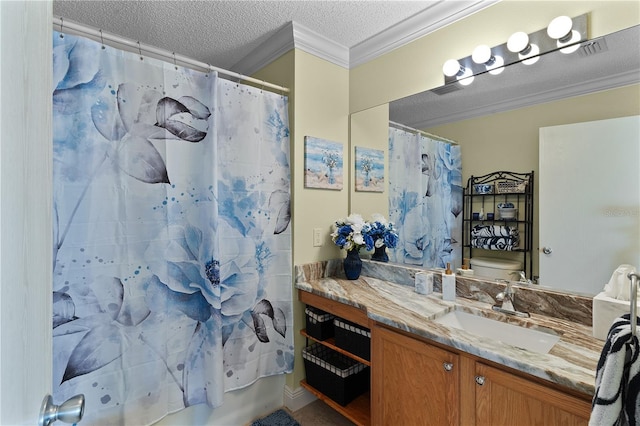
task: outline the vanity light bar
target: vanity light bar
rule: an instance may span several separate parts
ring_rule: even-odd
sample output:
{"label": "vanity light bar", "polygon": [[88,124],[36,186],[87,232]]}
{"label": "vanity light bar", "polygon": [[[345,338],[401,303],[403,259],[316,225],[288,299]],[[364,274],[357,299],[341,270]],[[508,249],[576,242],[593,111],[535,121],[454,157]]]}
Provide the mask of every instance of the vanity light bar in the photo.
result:
{"label": "vanity light bar", "polygon": [[[564,53],[571,53],[579,48],[581,42],[587,40],[588,25],[587,13],[574,18],[564,16],[555,18],[547,28],[528,34],[521,32],[514,33],[506,43],[490,48],[485,45],[479,46],[474,50],[474,54],[458,60],[451,59],[446,62],[448,68],[443,70],[445,84],[457,82],[464,84],[466,80],[473,80],[473,76],[487,72],[494,74],[498,74],[504,70],[504,66],[519,62],[523,62],[528,65],[536,62],[541,55],[552,51],[559,50]],[[457,69],[453,71],[453,66],[457,61]]]}

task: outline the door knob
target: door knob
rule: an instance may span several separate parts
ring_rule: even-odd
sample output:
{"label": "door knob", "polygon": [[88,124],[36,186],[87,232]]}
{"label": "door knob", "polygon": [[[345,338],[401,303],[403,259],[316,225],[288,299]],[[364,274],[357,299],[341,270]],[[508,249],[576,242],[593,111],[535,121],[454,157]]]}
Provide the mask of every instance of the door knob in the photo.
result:
{"label": "door knob", "polygon": [[85,398],[83,394],[79,394],[72,397],[60,405],[55,405],[51,395],[46,395],[43,401],[41,408],[38,426],[48,426],[57,420],[61,420],[62,422],[74,424],[79,422],[84,414]]}
{"label": "door knob", "polygon": [[551,247],[543,247],[542,252],[546,255],[550,255],[552,252],[553,251]]}

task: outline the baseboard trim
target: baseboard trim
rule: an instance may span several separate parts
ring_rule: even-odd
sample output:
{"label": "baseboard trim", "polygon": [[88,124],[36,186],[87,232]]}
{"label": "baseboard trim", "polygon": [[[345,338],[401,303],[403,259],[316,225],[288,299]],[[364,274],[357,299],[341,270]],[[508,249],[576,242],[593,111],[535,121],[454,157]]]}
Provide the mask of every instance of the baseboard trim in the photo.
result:
{"label": "baseboard trim", "polygon": [[296,389],[291,389],[288,385],[284,385],[284,406],[292,412],[295,412],[314,401],[317,399],[313,394],[309,392],[305,389],[301,387],[297,387]]}

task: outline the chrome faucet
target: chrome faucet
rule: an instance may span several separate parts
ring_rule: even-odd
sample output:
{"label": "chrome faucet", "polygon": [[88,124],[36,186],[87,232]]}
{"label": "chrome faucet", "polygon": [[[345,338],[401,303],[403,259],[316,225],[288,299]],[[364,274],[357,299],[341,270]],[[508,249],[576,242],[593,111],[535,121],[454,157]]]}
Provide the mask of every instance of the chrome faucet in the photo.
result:
{"label": "chrome faucet", "polygon": [[496,304],[492,306],[492,309],[498,312],[510,315],[515,315],[515,316],[528,318],[531,315],[527,312],[518,311],[514,306],[515,294],[515,289],[513,286],[511,281],[505,280],[498,280],[498,282],[506,282],[506,287],[504,291],[496,295],[496,300],[501,303],[500,305]]}
{"label": "chrome faucet", "polygon": [[533,284],[532,280],[527,278],[526,275],[525,271],[515,271],[511,273],[511,275],[518,276],[519,276],[518,284],[519,283],[530,285]]}

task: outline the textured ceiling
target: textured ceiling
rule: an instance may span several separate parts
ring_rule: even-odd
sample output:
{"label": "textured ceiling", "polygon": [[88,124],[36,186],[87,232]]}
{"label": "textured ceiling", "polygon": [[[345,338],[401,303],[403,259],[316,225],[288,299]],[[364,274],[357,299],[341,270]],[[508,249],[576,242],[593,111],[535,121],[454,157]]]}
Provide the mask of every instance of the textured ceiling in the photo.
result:
{"label": "textured ceiling", "polygon": [[228,70],[288,23],[293,21],[345,47],[350,48],[432,6],[442,1],[228,1],[209,0],[205,1],[92,1],[54,0],[53,5],[54,15],[149,45],[157,47]]}
{"label": "textured ceiling", "polygon": [[[271,0],[253,1],[188,0],[178,1],[145,0],[139,1],[53,0],[53,14],[60,17],[225,69],[236,70],[235,65],[243,66],[242,60],[259,52],[271,53],[266,49],[268,40],[289,23],[294,22],[350,50],[367,50],[381,38],[392,36],[403,38],[398,29],[402,27],[444,25],[474,11],[473,7],[486,7],[496,0],[375,1],[371,0],[347,1],[312,0],[282,1]],[[482,75],[471,86],[444,94],[429,91],[390,103],[390,120],[417,128],[428,128],[432,126],[533,104],[638,82],[640,78],[637,28],[619,42],[611,38],[609,51],[585,59],[578,56],[549,55],[535,67],[516,68],[497,77]],[[544,72],[534,72],[544,67]]]}

